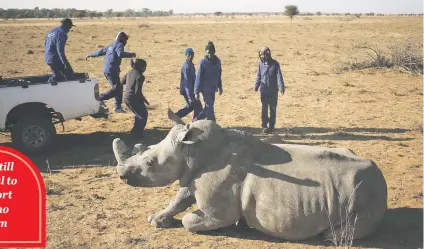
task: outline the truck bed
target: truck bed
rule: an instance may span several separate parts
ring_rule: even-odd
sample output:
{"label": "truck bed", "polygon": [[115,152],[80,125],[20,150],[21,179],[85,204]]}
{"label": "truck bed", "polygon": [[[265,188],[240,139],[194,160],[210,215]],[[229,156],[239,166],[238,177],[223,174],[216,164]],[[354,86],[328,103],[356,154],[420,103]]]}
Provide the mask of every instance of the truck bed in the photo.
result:
{"label": "truck bed", "polygon": [[[52,84],[47,82],[51,75],[41,75],[39,76],[28,76],[12,78],[1,78],[0,76],[0,88],[9,87],[26,87],[30,85],[43,84]],[[88,79],[89,79],[89,77],[88,73],[76,73],[74,74],[76,78],[71,81],[78,81],[83,82]],[[55,84],[57,83],[52,83]]]}

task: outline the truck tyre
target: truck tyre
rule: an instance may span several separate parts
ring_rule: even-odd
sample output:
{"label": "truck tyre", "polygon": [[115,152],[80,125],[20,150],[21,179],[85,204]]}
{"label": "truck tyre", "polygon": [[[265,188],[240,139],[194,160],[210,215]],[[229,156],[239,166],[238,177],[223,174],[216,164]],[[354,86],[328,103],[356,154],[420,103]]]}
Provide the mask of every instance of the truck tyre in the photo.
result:
{"label": "truck tyre", "polygon": [[49,150],[56,136],[56,130],[50,118],[46,117],[33,117],[29,116],[18,120],[12,127],[12,142],[15,147],[22,152],[29,154],[36,154],[41,152],[45,152]]}

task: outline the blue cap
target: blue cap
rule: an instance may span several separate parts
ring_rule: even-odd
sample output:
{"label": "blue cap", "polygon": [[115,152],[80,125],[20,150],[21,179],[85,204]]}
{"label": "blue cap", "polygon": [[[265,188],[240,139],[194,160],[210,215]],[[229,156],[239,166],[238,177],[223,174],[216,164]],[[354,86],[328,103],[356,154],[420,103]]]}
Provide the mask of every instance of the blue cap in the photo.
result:
{"label": "blue cap", "polygon": [[185,51],[184,55],[185,54],[186,55],[190,53],[194,53],[194,50],[191,48],[186,48]]}

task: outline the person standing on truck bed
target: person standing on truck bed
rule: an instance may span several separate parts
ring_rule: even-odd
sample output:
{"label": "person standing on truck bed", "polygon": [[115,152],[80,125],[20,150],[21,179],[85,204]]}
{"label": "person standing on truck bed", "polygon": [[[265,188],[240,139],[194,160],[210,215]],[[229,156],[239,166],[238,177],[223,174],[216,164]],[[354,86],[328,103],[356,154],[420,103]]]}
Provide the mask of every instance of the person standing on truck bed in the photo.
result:
{"label": "person standing on truck bed", "polygon": [[122,80],[122,85],[126,85],[124,97],[124,102],[128,107],[135,115],[134,119],[134,123],[133,127],[130,134],[138,138],[142,138],[146,124],[147,124],[148,114],[145,104],[150,105],[150,104],[143,94],[142,89],[145,78],[143,74],[145,72],[147,65],[146,61],[142,59],[136,59],[134,63],[131,59],[131,65],[132,69],[126,73]]}
{"label": "person standing on truck bed", "polygon": [[119,32],[116,37],[116,40],[111,44],[104,48],[94,52],[90,53],[86,58],[93,57],[105,56],[104,65],[104,74],[109,83],[111,84],[112,88],[105,92],[100,95],[100,100],[103,107],[105,107],[104,101],[115,97],[115,107],[114,111],[118,113],[125,113],[126,111],[122,108],[123,88],[122,84],[120,82],[120,67],[122,58],[132,58],[136,57],[136,53],[125,52],[124,48],[127,43],[129,36],[123,32]]}
{"label": "person standing on truck bed", "polygon": [[49,32],[45,39],[45,45],[44,43],[45,51],[45,63],[50,66],[52,72],[52,76],[48,79],[48,83],[74,79],[74,72],[65,54],[65,46],[68,38],[67,34],[71,29],[74,26],[72,20],[68,18],[61,19],[61,25],[55,28]]}

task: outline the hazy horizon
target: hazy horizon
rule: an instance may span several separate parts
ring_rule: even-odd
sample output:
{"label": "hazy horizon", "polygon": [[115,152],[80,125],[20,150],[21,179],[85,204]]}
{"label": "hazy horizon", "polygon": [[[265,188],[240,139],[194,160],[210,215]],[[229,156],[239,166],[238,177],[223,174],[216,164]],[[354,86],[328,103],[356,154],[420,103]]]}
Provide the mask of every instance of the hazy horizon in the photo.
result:
{"label": "hazy horizon", "polygon": [[404,1],[398,0],[375,0],[371,1],[365,0],[347,0],[343,1],[333,0],[325,0],[321,1],[307,0],[286,1],[270,0],[261,1],[251,0],[245,0],[240,5],[240,1],[215,0],[214,2],[195,0],[179,0],[178,2],[171,0],[142,1],[138,0],[123,0],[119,1],[105,0],[101,1],[97,0],[88,1],[84,0],[74,0],[71,2],[59,2],[51,0],[41,0],[37,1],[29,0],[3,0],[0,8],[7,9],[15,8],[20,9],[32,9],[36,7],[49,9],[58,8],[68,8],[83,9],[97,11],[105,11],[110,8],[116,11],[123,11],[127,9],[141,10],[143,8],[147,8],[153,11],[161,10],[165,11],[172,10],[176,13],[212,13],[217,11],[228,12],[283,12],[286,5],[297,5],[301,12],[348,13],[365,13],[400,14],[419,14],[423,13],[423,0],[408,0]]}

